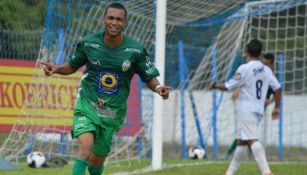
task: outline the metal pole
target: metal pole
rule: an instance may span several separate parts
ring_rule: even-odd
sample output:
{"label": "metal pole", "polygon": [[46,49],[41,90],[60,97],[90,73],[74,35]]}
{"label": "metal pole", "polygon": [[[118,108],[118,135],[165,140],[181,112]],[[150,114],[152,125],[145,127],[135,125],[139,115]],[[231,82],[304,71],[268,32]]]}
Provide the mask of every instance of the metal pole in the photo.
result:
{"label": "metal pole", "polygon": [[[156,31],[155,54],[155,64],[157,68],[158,68],[160,72],[160,76],[159,79],[161,84],[164,84],[165,66],[165,49],[166,27],[166,0],[157,0],[156,9],[157,9],[156,16]],[[153,132],[153,137],[152,150],[153,148],[152,157],[152,169],[154,170],[158,170],[162,168],[162,124],[163,106],[163,102],[161,98],[158,94],[154,94],[154,99]]]}

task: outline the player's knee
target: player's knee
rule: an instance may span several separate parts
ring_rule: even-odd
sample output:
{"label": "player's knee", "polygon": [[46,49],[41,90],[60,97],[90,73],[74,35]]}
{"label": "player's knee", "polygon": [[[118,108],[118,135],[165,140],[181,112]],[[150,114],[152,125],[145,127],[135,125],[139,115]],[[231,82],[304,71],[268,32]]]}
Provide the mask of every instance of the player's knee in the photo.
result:
{"label": "player's knee", "polygon": [[92,145],[90,144],[79,144],[79,156],[83,158],[85,160],[89,160],[92,150]]}
{"label": "player's knee", "polygon": [[89,162],[92,166],[96,168],[102,166],[104,162],[104,160],[100,161],[91,161]]}
{"label": "player's knee", "polygon": [[102,166],[104,164],[105,158],[105,157],[96,156],[92,154],[90,157],[89,162],[92,166],[97,168],[98,167]]}
{"label": "player's knee", "polygon": [[81,157],[85,160],[89,160],[92,150],[93,144],[93,135],[90,133],[86,133],[81,135],[78,137],[79,155]]}

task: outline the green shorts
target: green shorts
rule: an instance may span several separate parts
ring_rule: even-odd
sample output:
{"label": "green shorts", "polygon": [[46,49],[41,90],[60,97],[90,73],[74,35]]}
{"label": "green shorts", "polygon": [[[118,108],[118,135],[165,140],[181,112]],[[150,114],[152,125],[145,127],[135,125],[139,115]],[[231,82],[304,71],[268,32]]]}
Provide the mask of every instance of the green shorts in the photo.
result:
{"label": "green shorts", "polygon": [[82,134],[90,132],[91,133],[93,133],[94,137],[93,152],[95,155],[104,157],[108,156],[109,153],[111,149],[112,141],[113,138],[117,131],[117,128],[113,127],[103,127],[96,124],[89,119],[91,118],[85,117],[87,116],[79,112],[74,114],[73,121],[72,138],[76,138]]}
{"label": "green shorts", "polygon": [[[93,133],[94,137],[93,153],[97,155],[97,156],[101,156],[106,157],[110,152],[113,138],[116,133],[123,125],[125,121],[125,109],[123,110],[107,109],[105,108],[97,110],[98,105],[93,102],[88,101],[87,99],[80,96],[77,101],[74,111],[72,134],[72,138],[76,138],[82,134],[90,132]],[[101,112],[105,112],[106,110],[108,115],[108,111],[119,111],[118,113],[114,113],[114,115],[110,117],[104,117],[107,115],[101,115],[100,111]]]}

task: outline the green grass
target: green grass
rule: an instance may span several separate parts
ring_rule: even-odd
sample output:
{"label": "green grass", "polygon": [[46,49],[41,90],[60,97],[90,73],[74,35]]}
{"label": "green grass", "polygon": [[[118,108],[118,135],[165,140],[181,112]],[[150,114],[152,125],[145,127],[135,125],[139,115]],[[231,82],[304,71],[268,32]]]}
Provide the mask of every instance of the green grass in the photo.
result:
{"label": "green grass", "polygon": [[[156,172],[148,173],[145,174],[147,175],[169,175],[173,174],[188,175],[223,175],[229,164],[229,162],[223,162],[219,163],[217,162],[215,163],[198,165],[196,166],[189,166],[177,168],[178,167],[171,168]],[[270,165],[271,168],[275,175],[306,175],[307,173],[307,165],[305,164],[296,163],[294,164],[274,164]],[[251,163],[243,163],[240,167],[236,174],[237,175],[259,175],[260,173],[257,166],[254,162],[249,162]]]}
{"label": "green grass", "polygon": [[[168,168],[158,171],[144,173],[144,175],[223,175],[229,164],[229,162],[214,162],[205,160],[201,161],[185,160],[186,161],[180,160],[181,161],[175,160],[177,161],[169,161],[165,164]],[[61,168],[48,168],[34,169],[30,168],[25,164],[19,164],[22,168],[22,170],[16,170],[6,171],[0,170],[0,175],[70,175],[71,173],[72,166],[71,164]],[[270,166],[275,175],[307,175],[307,163],[296,163],[271,163]],[[150,165],[148,161],[137,162],[137,165],[132,165],[128,163],[123,164],[119,165],[113,165],[107,166],[105,170],[104,175],[110,174],[118,172],[123,172],[132,171]],[[259,175],[260,173],[255,162],[248,162],[242,164],[238,170],[236,175]],[[183,165],[185,166],[178,166],[178,164]]]}

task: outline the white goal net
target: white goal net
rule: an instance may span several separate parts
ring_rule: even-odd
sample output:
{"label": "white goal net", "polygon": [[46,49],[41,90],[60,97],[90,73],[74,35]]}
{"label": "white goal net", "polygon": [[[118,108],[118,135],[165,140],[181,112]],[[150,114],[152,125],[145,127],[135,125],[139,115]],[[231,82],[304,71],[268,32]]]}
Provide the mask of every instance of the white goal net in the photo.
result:
{"label": "white goal net", "polygon": [[[263,44],[264,48],[263,52],[269,52],[275,55],[275,73],[278,79],[282,81],[283,89],[283,109],[281,122],[270,120],[270,106],[261,126],[261,140],[267,148],[269,160],[306,160],[307,154],[307,131],[305,126],[307,111],[306,107],[307,97],[307,0],[250,1],[240,0],[221,0],[215,1],[195,0],[191,1],[179,0],[167,0],[167,7],[165,77],[165,83],[173,88],[169,100],[165,102],[165,108],[163,112],[163,158],[186,158],[189,146],[203,145],[206,149],[206,159],[219,159],[233,141],[235,124],[234,120],[235,110],[235,104],[231,99],[229,92],[212,92],[207,89],[208,83],[214,80],[222,82],[230,78],[236,68],[245,61],[244,52],[245,45],[253,38],[259,39]],[[45,77],[38,63],[32,79],[27,90],[27,97],[22,107],[21,114],[17,117],[16,122],[8,137],[0,149],[0,154],[9,160],[17,160],[33,150],[40,151],[49,156],[61,155],[70,159],[75,157],[77,152],[77,145],[70,135],[72,119],[72,112],[82,72],[67,77],[59,76]],[[67,61],[72,55],[79,40],[89,34],[103,29],[101,22],[105,6],[113,1],[87,0],[59,0],[55,1],[49,0],[43,37],[39,55],[37,61],[47,61],[55,63],[61,63]],[[112,150],[107,162],[110,164],[128,160],[135,160],[139,163],[149,159],[143,165],[149,165],[152,149],[153,94],[144,86],[140,85],[140,81],[136,78],[134,84],[139,89],[130,96],[131,105],[137,105],[129,109],[128,114],[135,115],[141,115],[140,126],[135,132],[129,132],[129,128],[114,139]],[[155,43],[156,5],[155,1],[143,0],[120,1],[127,7],[129,23],[124,33],[143,44],[153,60]]]}

